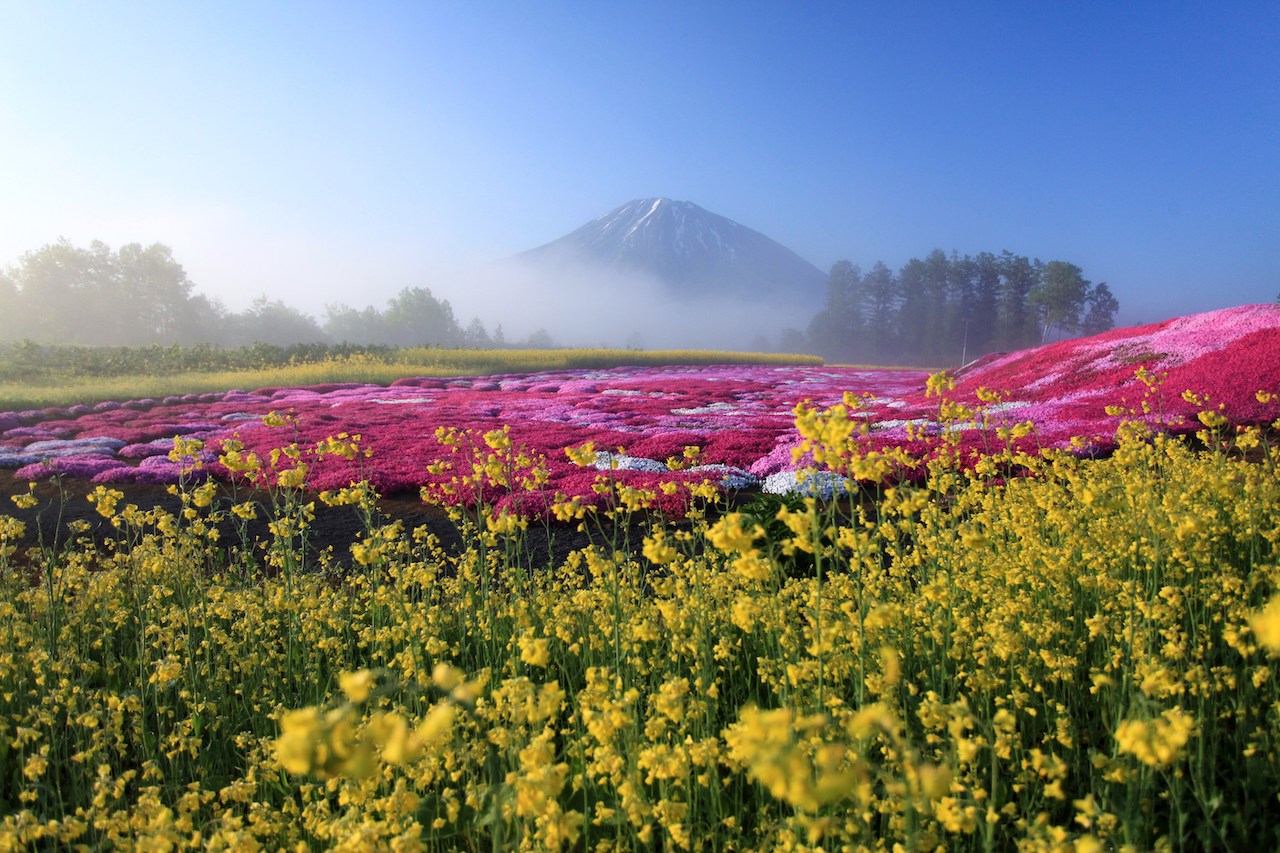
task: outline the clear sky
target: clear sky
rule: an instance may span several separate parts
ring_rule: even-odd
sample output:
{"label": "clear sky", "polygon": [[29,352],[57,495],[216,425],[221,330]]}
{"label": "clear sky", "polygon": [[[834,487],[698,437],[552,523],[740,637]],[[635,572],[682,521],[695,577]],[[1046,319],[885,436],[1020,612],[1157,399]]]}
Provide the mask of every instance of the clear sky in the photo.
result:
{"label": "clear sky", "polygon": [[1274,298],[1280,290],[1280,2],[1002,3],[723,2],[101,3],[0,0],[0,268],[56,239],[169,245],[198,288],[236,310],[263,294],[317,313],[329,302],[379,306],[405,286],[426,286],[444,297],[463,298],[468,268],[540,245],[635,197],[662,196],[691,201],[773,237],[824,270],[839,259],[896,267],[935,248],[967,254],[1000,250],[1079,264],[1092,281],[1107,281],[1122,303],[1121,321],[1136,322]]}

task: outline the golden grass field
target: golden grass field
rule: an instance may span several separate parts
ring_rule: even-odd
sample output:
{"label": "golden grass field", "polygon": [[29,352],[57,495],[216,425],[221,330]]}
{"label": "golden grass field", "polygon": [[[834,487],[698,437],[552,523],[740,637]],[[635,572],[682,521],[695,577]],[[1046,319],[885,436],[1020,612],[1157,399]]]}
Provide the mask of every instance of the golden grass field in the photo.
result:
{"label": "golden grass field", "polygon": [[709,364],[822,364],[822,359],[809,355],[751,353],[709,350],[656,350],[582,349],[516,350],[449,349],[424,347],[395,349],[391,355],[358,353],[298,363],[239,370],[199,369],[163,375],[135,371],[121,375],[87,375],[82,371],[68,371],[50,379],[43,375],[34,379],[16,378],[0,382],[0,409],[16,410],[112,400],[129,400],[272,386],[298,386],[345,382],[387,384],[407,376],[464,376],[566,369],[595,369],[626,365]]}

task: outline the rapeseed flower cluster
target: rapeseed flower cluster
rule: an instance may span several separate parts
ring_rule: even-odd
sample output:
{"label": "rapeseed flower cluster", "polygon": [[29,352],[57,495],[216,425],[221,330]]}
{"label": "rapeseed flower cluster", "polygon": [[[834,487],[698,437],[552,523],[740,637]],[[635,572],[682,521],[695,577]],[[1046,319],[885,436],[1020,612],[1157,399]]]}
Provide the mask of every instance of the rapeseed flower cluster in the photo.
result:
{"label": "rapeseed flower cluster", "polygon": [[[1280,563],[1280,455],[1268,430],[1234,429],[1201,397],[1210,442],[1165,436],[1140,414],[1119,429],[1110,458],[1025,449],[1029,433],[985,410],[1002,399],[987,391],[976,406],[950,406],[945,376],[928,386],[939,398],[939,421],[916,453],[874,451],[861,442],[856,397],[836,409],[797,412],[807,452],[854,486],[846,500],[702,506],[682,520],[652,516],[647,496],[610,487],[614,502],[590,509],[565,497],[555,513],[582,525],[589,543],[555,562],[528,542],[537,522],[509,496],[539,489],[541,462],[502,431],[440,433],[454,453],[439,482],[465,498],[456,511],[462,548],[381,516],[376,491],[358,481],[310,497],[288,472],[365,453],[355,436],[259,456],[224,442],[218,463],[269,488],[256,504],[195,475],[178,486],[180,510],[139,509],[105,486],[89,495],[114,534],[18,554],[13,519],[0,522],[0,825],[0,849],[358,849],[1119,850],[1233,848],[1275,840],[1280,784]],[[364,529],[347,555],[307,547],[315,501],[349,509]],[[949,418],[991,427],[989,448],[971,455],[952,441]],[[214,536],[220,526],[265,516],[271,525],[263,541]],[[188,443],[174,453],[193,461],[204,448]],[[587,464],[595,449],[572,449]]]}

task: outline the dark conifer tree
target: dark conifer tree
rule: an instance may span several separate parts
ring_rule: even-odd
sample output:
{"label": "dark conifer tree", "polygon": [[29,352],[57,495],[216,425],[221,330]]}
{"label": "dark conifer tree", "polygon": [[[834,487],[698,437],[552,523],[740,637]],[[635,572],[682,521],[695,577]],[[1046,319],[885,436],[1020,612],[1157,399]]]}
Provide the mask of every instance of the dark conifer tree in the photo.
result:
{"label": "dark conifer tree", "polygon": [[841,261],[832,268],[826,301],[809,326],[809,349],[834,361],[889,362],[951,367],[996,350],[1018,349],[1038,344],[1052,334],[1091,334],[1111,328],[1119,305],[1106,284],[1091,285],[1076,265],[1058,260],[1047,264],[1005,251],[998,256],[986,251],[973,257],[935,250],[923,259],[909,259],[896,275],[880,261],[865,276],[849,261]]}
{"label": "dark conifer tree", "polygon": [[1115,327],[1115,314],[1119,308],[1119,304],[1112,294],[1106,282],[1100,282],[1092,288],[1086,301],[1087,307],[1080,325],[1080,333],[1086,336],[1102,333]]}

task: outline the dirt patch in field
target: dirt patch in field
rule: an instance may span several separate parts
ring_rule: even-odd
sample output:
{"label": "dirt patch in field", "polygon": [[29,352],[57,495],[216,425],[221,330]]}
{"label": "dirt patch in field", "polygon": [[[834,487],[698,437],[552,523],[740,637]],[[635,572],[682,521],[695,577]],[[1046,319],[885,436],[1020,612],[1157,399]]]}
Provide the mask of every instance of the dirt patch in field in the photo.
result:
{"label": "dirt patch in field", "polygon": [[[62,548],[73,538],[77,521],[83,523],[89,536],[100,543],[119,534],[86,497],[96,486],[85,481],[65,478],[60,481],[39,481],[33,491],[39,503],[25,510],[16,506],[10,498],[28,493],[28,481],[16,479],[10,470],[0,471],[0,514],[20,519],[26,526],[24,537],[14,542],[20,555],[35,547]],[[316,552],[331,548],[338,563],[350,565],[350,546],[365,537],[364,523],[353,507],[329,507],[316,500],[315,517],[307,533],[308,548]],[[424,525],[449,552],[458,553],[465,545],[455,526],[442,509],[425,504],[415,497],[400,496],[381,499],[378,508],[385,522],[401,519],[407,532]],[[587,546],[592,540],[575,525],[561,524],[542,525],[530,523],[527,539],[532,566],[556,565],[570,552]],[[173,514],[182,510],[181,500],[162,485],[114,484],[108,487],[124,493],[120,508],[132,502],[144,511],[157,506]],[[266,515],[261,515],[247,526],[248,541],[266,542],[271,538]],[[240,532],[228,521],[220,524],[220,539],[229,549],[240,543]],[[240,499],[257,499],[265,508],[270,506],[269,495],[241,491]],[[230,502],[222,497],[220,507],[226,509]]]}

